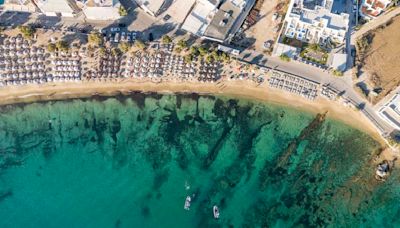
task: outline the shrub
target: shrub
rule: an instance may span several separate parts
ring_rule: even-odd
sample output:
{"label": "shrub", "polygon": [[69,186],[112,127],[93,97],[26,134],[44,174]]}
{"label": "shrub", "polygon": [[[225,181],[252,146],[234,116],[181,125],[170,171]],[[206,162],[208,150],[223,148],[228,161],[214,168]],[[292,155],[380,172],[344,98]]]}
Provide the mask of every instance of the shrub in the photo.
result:
{"label": "shrub", "polygon": [[102,45],[103,41],[102,36],[100,33],[96,32],[93,32],[89,34],[88,39],[89,43],[99,46]]}
{"label": "shrub", "polygon": [[104,56],[106,53],[106,49],[104,47],[100,47],[102,48],[99,48],[99,52],[101,56]]}
{"label": "shrub", "polygon": [[47,46],[47,50],[50,52],[55,52],[57,48],[55,44],[53,43],[49,43]]}
{"label": "shrub", "polygon": [[334,71],[333,69],[333,75],[335,76],[339,76],[337,77],[343,76],[343,72],[339,70],[335,69]]}
{"label": "shrub", "polygon": [[146,48],[146,44],[141,40],[137,39],[135,42],[135,46],[140,49],[142,50]]}
{"label": "shrub", "polygon": [[127,16],[127,14],[128,14],[126,9],[122,6],[120,6],[119,11],[119,15],[122,16]]}
{"label": "shrub", "polygon": [[198,49],[200,56],[204,56],[208,54],[208,49],[202,46],[198,48]]}
{"label": "shrub", "polygon": [[120,43],[119,43],[118,47],[123,53],[127,53],[130,49],[131,48],[131,44],[127,42],[122,42]]}
{"label": "shrub", "polygon": [[281,54],[280,57],[281,60],[288,62],[290,62],[290,60],[291,60],[289,56],[285,54]]}
{"label": "shrub", "polygon": [[64,51],[64,52],[68,51],[69,47],[68,43],[66,41],[60,40],[62,41],[58,41],[56,44],[57,49],[60,51]]}
{"label": "shrub", "polygon": [[189,63],[193,61],[193,55],[191,54],[189,54],[185,56],[184,59],[186,63]]}
{"label": "shrub", "polygon": [[183,49],[187,48],[188,44],[187,45],[187,41],[186,41],[182,39],[183,40],[179,40],[177,44],[179,48],[180,47],[182,49]]}
{"label": "shrub", "polygon": [[162,38],[162,43],[167,44],[171,43],[172,41],[171,37],[167,36],[169,35],[164,35]]}
{"label": "shrub", "polygon": [[230,56],[224,52],[222,52],[220,56],[220,59],[223,61],[228,62],[230,60]]}
{"label": "shrub", "polygon": [[33,34],[34,36],[35,30],[33,27],[29,26],[19,26],[19,29],[21,33],[22,33],[25,38],[32,38]]}
{"label": "shrub", "polygon": [[118,48],[114,48],[111,50],[111,54],[114,56],[119,56],[121,54],[121,50]]}
{"label": "shrub", "polygon": [[198,56],[199,54],[198,48],[196,46],[192,46],[190,49],[190,53],[195,56]]}
{"label": "shrub", "polygon": [[213,61],[213,57],[211,55],[207,55],[206,59],[204,60],[208,63],[214,62]]}

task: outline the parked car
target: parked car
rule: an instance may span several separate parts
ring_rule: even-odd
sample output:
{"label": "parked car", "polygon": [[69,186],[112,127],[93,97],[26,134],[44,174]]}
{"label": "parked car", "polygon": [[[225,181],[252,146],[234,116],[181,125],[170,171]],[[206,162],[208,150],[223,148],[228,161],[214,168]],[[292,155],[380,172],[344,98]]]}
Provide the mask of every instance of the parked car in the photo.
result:
{"label": "parked car", "polygon": [[132,40],[136,40],[137,36],[137,33],[136,32],[132,32]]}
{"label": "parked car", "polygon": [[121,34],[121,41],[125,41],[126,39],[126,34],[127,33],[123,32]]}
{"label": "parked car", "polygon": [[116,27],[114,27],[109,30],[112,32],[119,32],[120,30],[120,28]]}
{"label": "parked car", "polygon": [[120,34],[118,33],[116,33],[114,37],[114,42],[117,43],[119,42],[119,38]]}
{"label": "parked car", "polygon": [[353,5],[353,13],[357,12],[357,6],[355,5]]}

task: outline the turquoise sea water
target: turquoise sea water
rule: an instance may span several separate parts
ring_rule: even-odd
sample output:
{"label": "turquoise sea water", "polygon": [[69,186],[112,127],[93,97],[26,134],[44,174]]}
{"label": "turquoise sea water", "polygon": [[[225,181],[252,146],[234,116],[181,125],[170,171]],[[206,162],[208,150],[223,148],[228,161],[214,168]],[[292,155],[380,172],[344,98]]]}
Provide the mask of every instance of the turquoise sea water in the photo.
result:
{"label": "turquoise sea water", "polygon": [[[395,172],[387,182],[381,183],[374,180],[371,161],[379,146],[369,136],[333,120],[319,118],[314,115],[274,105],[220,97],[189,95],[151,95],[135,94],[128,97],[65,101],[8,106],[0,109],[0,227],[216,227],[220,226],[247,227],[296,227],[300,226],[369,227],[384,225],[389,227],[399,225],[399,177]],[[219,205],[221,215],[219,221],[212,217],[212,205]],[[190,210],[183,210],[185,198],[189,195],[194,196]]]}

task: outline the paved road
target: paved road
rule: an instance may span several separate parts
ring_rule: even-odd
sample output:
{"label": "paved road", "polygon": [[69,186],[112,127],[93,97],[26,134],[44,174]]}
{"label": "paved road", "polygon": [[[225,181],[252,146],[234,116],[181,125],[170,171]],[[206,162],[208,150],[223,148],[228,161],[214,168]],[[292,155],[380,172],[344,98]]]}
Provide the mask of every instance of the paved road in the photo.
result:
{"label": "paved road", "polygon": [[[280,71],[289,73],[318,82],[322,84],[328,84],[332,87],[339,91],[344,92],[344,96],[351,100],[356,106],[363,107],[363,112],[366,117],[370,119],[373,124],[377,127],[380,133],[390,133],[394,129],[381,119],[375,111],[371,104],[363,98],[353,89],[352,85],[351,75],[347,75],[342,77],[335,77],[331,75],[326,71],[318,68],[314,66],[307,65],[307,64],[295,61],[287,62],[282,61],[278,58],[270,57],[266,58],[265,56],[261,57],[258,57],[257,61],[255,61],[249,57],[246,58],[246,52],[240,56],[244,61]],[[261,56],[255,53],[251,56]]]}

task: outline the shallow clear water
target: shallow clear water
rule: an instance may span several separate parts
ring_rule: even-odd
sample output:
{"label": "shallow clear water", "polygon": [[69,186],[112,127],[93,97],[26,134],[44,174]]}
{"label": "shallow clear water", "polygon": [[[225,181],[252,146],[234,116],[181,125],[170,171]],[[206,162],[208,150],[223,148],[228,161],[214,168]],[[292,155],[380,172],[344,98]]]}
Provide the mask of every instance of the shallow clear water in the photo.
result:
{"label": "shallow clear water", "polygon": [[[129,97],[102,99],[65,101],[2,107],[0,114],[0,227],[206,227],[213,226],[256,227],[325,226],[329,225],[337,227],[386,225],[391,226],[400,225],[397,219],[400,215],[398,177],[396,173],[382,185],[373,179],[374,170],[370,162],[379,147],[369,136],[331,119],[321,121],[314,115],[275,105],[219,97],[188,95],[150,95],[136,94]],[[213,219],[212,205],[218,205],[222,214],[219,220]],[[183,210],[185,198],[189,195],[194,196],[190,210]]]}

